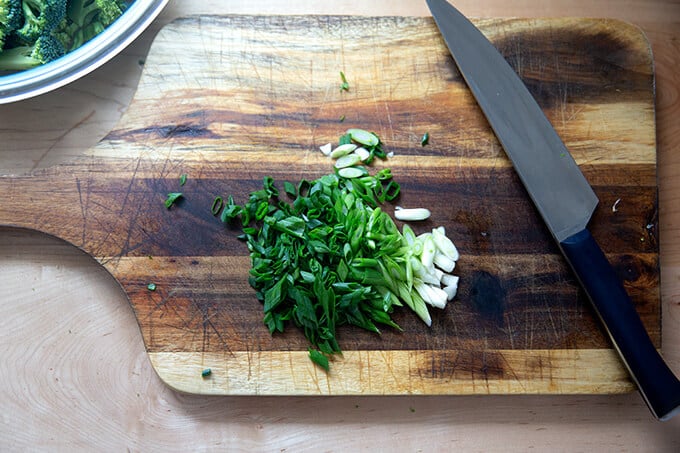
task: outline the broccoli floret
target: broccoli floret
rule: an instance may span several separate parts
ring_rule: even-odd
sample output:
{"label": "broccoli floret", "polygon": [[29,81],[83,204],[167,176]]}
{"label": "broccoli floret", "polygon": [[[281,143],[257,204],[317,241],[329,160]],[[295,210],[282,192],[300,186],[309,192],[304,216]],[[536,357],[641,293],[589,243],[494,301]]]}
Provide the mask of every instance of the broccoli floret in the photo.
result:
{"label": "broccoli floret", "polygon": [[57,39],[50,35],[45,36],[40,36],[32,46],[20,46],[4,50],[0,55],[0,70],[18,71],[32,68],[49,62],[64,55],[64,48]]}
{"label": "broccoli floret", "polygon": [[130,1],[114,0],[0,0],[0,71],[15,71],[29,68],[52,61],[65,53],[73,51],[100,33],[126,10]]}
{"label": "broccoli floret", "polygon": [[99,11],[98,18],[98,22],[102,24],[105,27],[109,25],[117,19],[122,13],[126,8],[126,6],[124,2],[113,0],[95,0],[94,3]]}
{"label": "broccoli floret", "polygon": [[22,0],[0,0],[0,52],[3,48],[8,37],[16,30],[23,25],[23,19]]}
{"label": "broccoli floret", "polygon": [[74,50],[100,33],[120,16],[127,7],[127,2],[116,0],[69,0],[65,18],[55,32],[55,34],[62,43],[67,51]]}
{"label": "broccoli floret", "polygon": [[17,29],[15,33],[20,43],[27,45],[31,45],[41,36],[47,35],[57,28],[64,18],[66,14],[66,0],[22,0],[22,7],[24,19],[24,23],[22,27]]}

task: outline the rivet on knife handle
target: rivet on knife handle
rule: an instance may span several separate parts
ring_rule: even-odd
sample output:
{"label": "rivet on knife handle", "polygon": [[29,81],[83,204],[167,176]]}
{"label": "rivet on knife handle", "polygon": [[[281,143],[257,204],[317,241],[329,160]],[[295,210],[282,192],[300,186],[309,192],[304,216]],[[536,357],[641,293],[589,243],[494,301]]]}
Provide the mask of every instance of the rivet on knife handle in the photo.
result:
{"label": "rivet on knife handle", "polygon": [[680,411],[680,382],[673,374],[655,348],[622,284],[601,250],[586,228],[598,201],[597,197],[564,144],[522,81],[499,52],[473,24],[445,0],[427,0],[428,5],[450,51],[462,75],[511,161],[535,205],[590,298],[610,337],[652,413],[660,420],[667,420]]}

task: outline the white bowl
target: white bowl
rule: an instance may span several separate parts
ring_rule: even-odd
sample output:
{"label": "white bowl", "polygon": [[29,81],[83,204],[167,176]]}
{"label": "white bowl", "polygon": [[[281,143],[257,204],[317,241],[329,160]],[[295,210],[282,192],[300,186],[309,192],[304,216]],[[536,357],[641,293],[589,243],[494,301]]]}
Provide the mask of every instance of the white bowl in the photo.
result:
{"label": "white bowl", "polygon": [[36,96],[61,87],[89,73],[108,61],[120,52],[143,32],[165,7],[169,0],[135,0],[123,14],[100,34],[77,49],[49,63],[27,70],[6,75],[0,76],[0,104],[9,103]]}

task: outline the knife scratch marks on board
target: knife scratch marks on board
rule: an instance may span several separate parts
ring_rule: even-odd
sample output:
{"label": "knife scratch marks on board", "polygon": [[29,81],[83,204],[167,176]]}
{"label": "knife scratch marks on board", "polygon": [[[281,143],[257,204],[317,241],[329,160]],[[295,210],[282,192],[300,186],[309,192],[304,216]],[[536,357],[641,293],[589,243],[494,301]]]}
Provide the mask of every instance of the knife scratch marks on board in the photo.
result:
{"label": "knife scratch marks on board", "polygon": [[395,370],[395,367],[392,359],[392,355],[384,351],[380,351],[380,355],[383,360],[382,366],[386,374],[389,374],[392,378],[392,382],[394,382],[396,386],[399,386],[402,378],[401,374]]}
{"label": "knife scratch marks on board", "polygon": [[515,345],[514,338],[515,334],[513,331],[513,319],[511,315],[511,313],[506,312],[505,314],[504,312],[505,326],[506,326],[504,330],[506,331],[510,344],[510,349],[515,349]]}
{"label": "knife scratch marks on board", "polygon": [[[181,314],[177,309],[176,304],[171,303],[174,295],[174,290],[170,290],[165,295],[162,288],[161,291],[157,290],[152,293],[147,292],[147,296],[151,301],[154,307],[154,308],[149,311],[145,317],[146,322],[140,325],[146,325],[148,329],[149,344],[153,344],[156,343],[156,325],[154,321],[156,318],[161,319],[163,318],[166,305],[174,313],[175,319],[179,320],[184,324],[184,320]],[[157,302],[153,300],[158,297],[158,294],[162,294]]]}
{"label": "knife scratch marks on board", "polygon": [[[295,370],[295,366],[293,358],[293,352],[289,350],[286,355],[287,357],[287,365],[290,370]],[[296,374],[297,373],[290,373],[290,375],[292,379],[292,385],[295,389],[298,385],[298,378]]]}
{"label": "knife scratch marks on board", "polygon": [[525,347],[528,349],[533,349],[534,335],[534,314],[533,310],[524,310],[525,318],[525,325],[527,326],[525,329]]}
{"label": "knife scratch marks on board", "polygon": [[[190,298],[193,305],[201,317],[202,330],[202,352],[206,352],[210,346],[210,340],[211,336],[209,332],[211,328],[221,344],[220,345],[228,351],[230,351],[228,343],[222,336],[221,330],[214,325],[212,318],[219,314],[220,303],[216,308],[212,301],[203,301],[199,298],[195,296]],[[210,261],[208,265],[208,269],[206,281],[209,288],[215,290],[214,277],[214,262]],[[190,325],[185,326],[190,329]]]}
{"label": "knife scratch marks on board", "polygon": [[[360,353],[366,358],[365,363],[365,369],[369,371],[372,367],[371,368],[370,352],[363,351],[365,352]],[[373,385],[372,380],[373,373],[368,372],[366,376],[366,383],[368,388],[370,389],[374,388],[371,386]]]}
{"label": "knife scratch marks on board", "polygon": [[[202,352],[207,352],[207,347],[211,347],[210,342],[211,334],[208,333],[212,331],[217,338],[224,351],[231,352],[228,341],[226,341],[222,334],[222,330],[215,325],[212,320],[217,314],[211,302],[204,302],[202,303],[192,298],[192,303],[197,310],[201,317],[201,321],[203,337],[203,348]],[[185,326],[188,331],[195,331],[193,325],[195,314],[190,318]]]}
{"label": "knife scratch marks on board", "polygon": [[80,179],[76,177],[76,184],[78,195],[81,213],[82,219],[82,228],[81,247],[84,247],[86,242],[86,235],[88,220],[88,216],[87,214],[89,202],[89,183],[87,192],[86,201],[83,200],[81,183]]}
{"label": "knife scratch marks on board", "polygon": [[316,393],[318,394],[322,394],[321,388],[319,380],[319,367],[315,365],[310,362],[307,367],[310,377],[311,381],[316,389]]}
{"label": "knife scratch marks on board", "polygon": [[[254,359],[253,355],[254,353],[247,345],[246,349],[247,355],[246,353],[247,363],[247,381],[249,381],[250,382],[253,377],[253,365]],[[256,361],[256,365],[259,365],[259,361],[260,360]],[[260,373],[255,373],[256,377]]]}
{"label": "knife scratch marks on board", "polygon": [[[129,182],[126,188],[124,197],[120,205],[119,215],[123,217],[126,212],[131,212],[130,222],[127,229],[126,227],[125,238],[120,246],[120,256],[128,255],[131,250],[130,246],[131,242],[132,234],[136,229],[138,224],[138,220],[141,214],[141,206],[131,206],[131,209],[128,209],[132,195],[133,188],[137,182],[137,178],[143,159],[141,155],[136,160],[136,164]],[[113,229],[110,230],[112,233]]]}
{"label": "knife scratch marks on board", "polygon": [[559,339],[561,338],[560,333],[555,322],[554,316],[553,315],[553,311],[550,306],[546,300],[546,309],[550,326],[551,326],[554,338]]}
{"label": "knife scratch marks on board", "polygon": [[521,78],[523,72],[522,62],[523,63],[522,57],[522,53],[521,36],[517,35],[512,37],[512,41],[515,49],[515,70]]}
{"label": "knife scratch marks on board", "polygon": [[514,380],[516,384],[518,384],[523,391],[525,390],[525,386],[523,381],[517,373],[512,363],[509,361],[504,353],[500,351],[497,352],[501,362],[504,364],[503,369],[503,376],[510,375]]}

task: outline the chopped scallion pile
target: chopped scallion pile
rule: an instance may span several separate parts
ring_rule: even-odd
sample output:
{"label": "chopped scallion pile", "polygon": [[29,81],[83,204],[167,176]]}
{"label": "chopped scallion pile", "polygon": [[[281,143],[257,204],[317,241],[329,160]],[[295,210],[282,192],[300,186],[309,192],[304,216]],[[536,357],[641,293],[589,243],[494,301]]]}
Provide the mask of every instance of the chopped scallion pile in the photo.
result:
{"label": "chopped scallion pile", "polygon": [[314,363],[328,371],[330,355],[342,353],[336,337],[338,326],[351,324],[380,334],[379,325],[402,330],[391,318],[394,308],[407,305],[429,326],[432,322],[427,304],[441,309],[455,296],[458,278],[450,274],[458,257],[458,252],[441,227],[417,236],[407,224],[400,232],[393,219],[382,208],[383,204],[396,198],[400,192],[400,185],[393,180],[389,167],[370,174],[367,166],[375,157],[386,158],[382,143],[376,134],[359,129],[349,129],[334,150],[330,144],[322,147],[323,153],[342,161],[331,173],[312,181],[282,182],[282,194],[271,177],[264,177],[262,189],[252,192],[243,206],[236,204],[232,196],[216,199],[210,210],[224,222],[240,222],[243,233],[240,237],[249,248],[252,267],[249,274],[249,282],[263,306],[265,323],[271,333],[282,332],[287,324],[292,323],[301,329],[311,344],[308,355]]}

